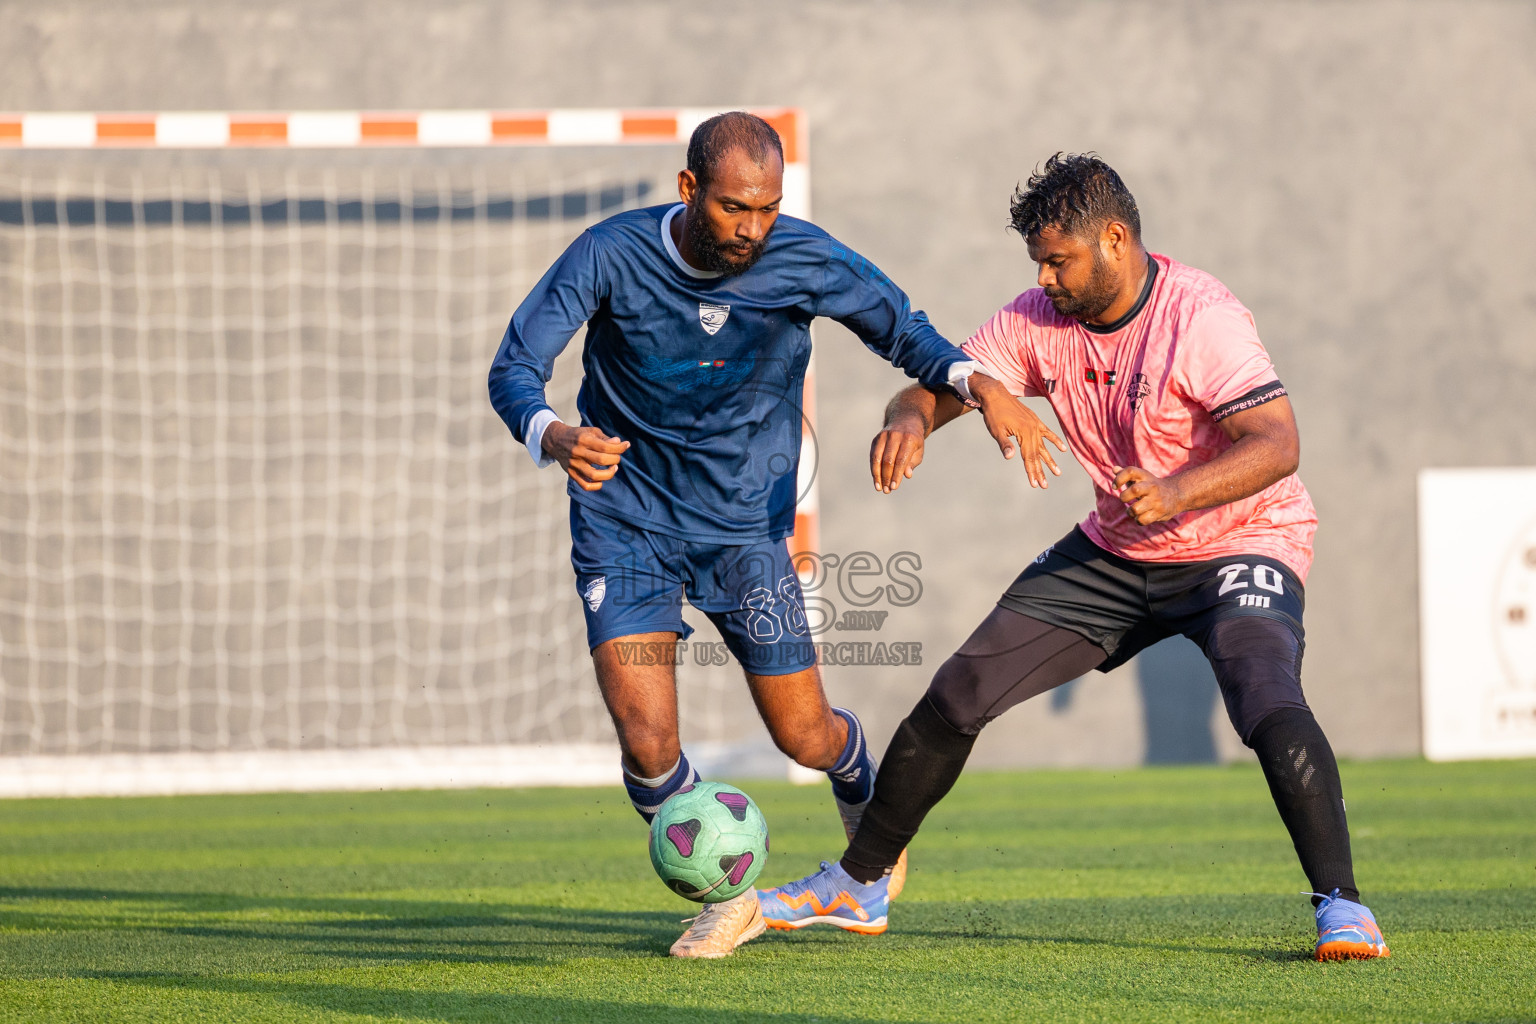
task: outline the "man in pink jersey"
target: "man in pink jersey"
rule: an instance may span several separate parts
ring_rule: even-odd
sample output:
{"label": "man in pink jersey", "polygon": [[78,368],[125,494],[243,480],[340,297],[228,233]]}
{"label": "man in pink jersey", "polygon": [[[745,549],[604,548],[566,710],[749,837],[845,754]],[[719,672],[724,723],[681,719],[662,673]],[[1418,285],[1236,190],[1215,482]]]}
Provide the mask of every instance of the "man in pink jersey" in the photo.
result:
{"label": "man in pink jersey", "polygon": [[[989,404],[989,428],[1008,458],[1017,444],[1033,486],[1059,471],[1046,444],[1068,450],[1023,403],[1012,403],[1005,423],[986,391],[999,385],[1018,398],[1045,397],[1095,488],[1095,508],[1080,524],[1026,567],[967,641],[937,672],[926,694],[896,731],[880,767],[874,797],[843,858],[810,877],[759,894],[768,926],[787,929],[824,922],[864,933],[884,929],[889,901],[887,875],[929,811],[955,783],[982,727],[1010,707],[1097,668],[1108,672],[1158,640],[1180,633],[1199,644],[1214,669],[1231,722],[1258,759],[1314,893],[1318,960],[1388,956],[1380,930],[1356,890],[1338,764],[1301,691],[1304,585],[1317,514],[1298,476],[1299,438],[1290,403],[1246,308],[1214,277],[1143,248],[1138,207],[1118,175],[1098,157],[1057,154],[1012,197],[1012,220],[1038,267],[1038,286],[1010,301],[962,348],[998,385],[974,375],[970,390]],[[921,463],[926,435],[967,410],[958,398],[916,386],[897,394],[871,450],[876,488],[889,494]]]}

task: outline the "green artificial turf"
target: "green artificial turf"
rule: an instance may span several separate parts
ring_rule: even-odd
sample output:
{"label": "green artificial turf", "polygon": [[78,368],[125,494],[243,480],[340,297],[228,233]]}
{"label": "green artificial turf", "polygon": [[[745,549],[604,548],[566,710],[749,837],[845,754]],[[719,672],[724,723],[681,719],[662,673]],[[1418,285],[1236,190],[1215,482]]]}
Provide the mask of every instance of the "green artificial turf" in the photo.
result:
{"label": "green artificial turf", "polygon": [[[1358,877],[1394,952],[1387,961],[1319,964],[1307,959],[1314,932],[1304,882],[1255,766],[968,775],[932,816],[911,851],[912,876],[884,937],[866,938],[824,929],[764,936],[722,962],[679,962],[664,955],[690,910],[650,874],[643,828],[619,790],[519,790],[0,802],[0,1019],[35,1021],[693,1021],[1536,1021],[1536,762],[1437,765],[1399,762],[1344,765]],[[774,830],[764,884],[799,876],[841,847],[827,789],[750,782]]]}

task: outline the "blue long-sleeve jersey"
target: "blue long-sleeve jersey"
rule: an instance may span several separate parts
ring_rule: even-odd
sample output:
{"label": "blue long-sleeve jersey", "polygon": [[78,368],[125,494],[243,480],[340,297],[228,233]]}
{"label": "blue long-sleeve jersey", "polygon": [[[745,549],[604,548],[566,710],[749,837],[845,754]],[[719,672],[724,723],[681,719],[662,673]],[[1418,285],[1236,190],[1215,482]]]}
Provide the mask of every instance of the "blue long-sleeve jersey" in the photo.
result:
{"label": "blue long-sleeve jersey", "polygon": [[723,276],[696,271],[680,258],[669,234],[680,204],[627,211],[593,226],[576,239],[522,302],[511,319],[489,375],[490,401],[518,440],[526,443],[530,420],[547,406],[544,390],[556,359],[580,324],[587,323],[578,406],[582,422],[631,443],[615,476],[593,493],[568,484],[572,500],[635,526],[695,541],[734,544],[787,537],[793,530],[802,418],[803,381],[811,350],[809,324],[817,316],[828,316],[852,330],[866,346],[930,387],[945,386],[950,365],[964,358],[877,268],[808,222],[780,215],[758,262],[742,274]]}

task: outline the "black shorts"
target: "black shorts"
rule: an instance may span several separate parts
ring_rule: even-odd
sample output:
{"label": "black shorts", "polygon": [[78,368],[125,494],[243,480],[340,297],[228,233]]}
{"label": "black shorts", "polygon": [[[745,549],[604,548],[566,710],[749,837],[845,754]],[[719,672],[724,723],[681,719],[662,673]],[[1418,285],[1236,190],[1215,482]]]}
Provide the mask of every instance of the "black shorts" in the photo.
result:
{"label": "black shorts", "polygon": [[1098,547],[1077,527],[1067,536],[1044,551],[1007,589],[997,604],[1005,608],[1078,633],[1104,650],[1107,656],[1099,671],[1117,668],[1145,648],[1172,635],[1184,634],[1210,653],[1209,638],[1219,622],[1256,615],[1285,623],[1294,633],[1298,650],[1304,646],[1304,588],[1292,569],[1267,556],[1242,555],[1190,563],[1152,563],[1127,560]]}

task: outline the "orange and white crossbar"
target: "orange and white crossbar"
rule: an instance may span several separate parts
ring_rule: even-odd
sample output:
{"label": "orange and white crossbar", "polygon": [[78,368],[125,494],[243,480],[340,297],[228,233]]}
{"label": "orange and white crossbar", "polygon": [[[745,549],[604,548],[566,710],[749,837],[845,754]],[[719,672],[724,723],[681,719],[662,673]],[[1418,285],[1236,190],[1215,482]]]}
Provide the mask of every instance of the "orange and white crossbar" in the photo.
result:
{"label": "orange and white crossbar", "polygon": [[[0,113],[0,146],[39,148],[151,147],[174,148],[251,146],[336,148],[359,146],[469,147],[499,145],[588,145],[686,143],[697,124],[718,111],[710,109],[631,110],[613,108],[528,111],[457,110],[371,112],[355,111],[306,111],[279,113],[203,112],[124,113]],[[784,142],[786,163],[802,163],[805,158],[805,117],[797,108],[753,110],[776,128]]]}
{"label": "orange and white crossbar", "polygon": [[[651,145],[686,143],[699,123],[721,111],[711,108],[643,109],[591,108],[505,111],[485,110],[235,112],[193,111],[147,113],[32,112],[0,114],[0,153],[7,149],[125,149],[331,148]],[[785,153],[784,199],[780,208],[788,215],[810,218],[807,117],[799,108],[748,108],[769,122],[781,136]],[[791,552],[795,556],[817,550],[819,516],[815,466],[813,362],[805,383],[801,480]]]}

